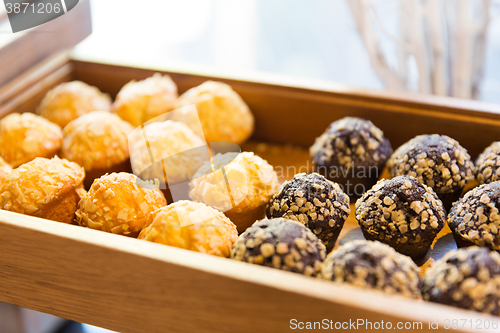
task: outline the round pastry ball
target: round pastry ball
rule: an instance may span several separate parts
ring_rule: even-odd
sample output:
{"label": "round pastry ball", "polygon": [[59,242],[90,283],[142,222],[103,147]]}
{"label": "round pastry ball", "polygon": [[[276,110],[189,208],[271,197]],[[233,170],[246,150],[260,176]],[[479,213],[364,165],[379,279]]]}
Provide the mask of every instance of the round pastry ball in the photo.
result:
{"label": "round pastry ball", "polygon": [[0,120],[0,156],[14,168],[30,161],[37,157],[42,157],[51,158],[58,152],[62,145],[63,135],[61,128],[57,125],[43,118],[31,113],[26,113],[22,114],[16,113],[8,115]]}
{"label": "round pastry ball", "polygon": [[179,106],[185,106],[195,104],[200,119],[190,119],[189,115],[178,111],[172,113],[169,119],[184,122],[194,130],[198,131],[200,121],[203,133],[197,133],[200,137],[204,137],[207,142],[229,142],[237,144],[242,144],[250,137],[254,129],[254,117],[246,103],[243,100],[231,87],[225,83],[213,81],[207,81],[202,84],[187,91],[179,97]]}
{"label": "round pastry ball", "polygon": [[388,159],[392,153],[392,148],[390,143],[384,136],[383,132],[370,121],[354,117],[345,117],[330,124],[324,133],[317,138],[310,150],[310,154],[314,164],[314,170],[328,179],[339,183],[344,191],[350,196],[359,197],[377,181]]}
{"label": "round pastry ball", "polygon": [[[202,202],[224,213],[237,227],[240,233],[244,231],[257,220],[264,218],[267,203],[278,187],[278,178],[274,168],[263,159],[251,152],[235,153],[218,154],[210,161],[205,162],[196,173],[190,183],[189,197],[194,201]],[[212,170],[212,164],[216,171]]]}
{"label": "round pastry ball", "polygon": [[77,163],[85,168],[87,175],[85,185],[88,189],[94,180],[107,173],[125,171],[130,171],[128,137],[134,128],[128,123],[124,121],[116,115],[103,111],[96,111],[84,115],[70,122],[64,129],[64,138],[61,153],[62,157]]}
{"label": "round pastry ball", "polygon": [[133,171],[143,179],[151,180],[155,178],[165,182],[165,174],[167,177],[168,183],[172,184],[187,181],[196,171],[206,159],[204,152],[209,150],[197,149],[194,148],[207,146],[205,142],[183,123],[168,120],[163,122],[154,122],[144,127],[141,132],[134,132],[131,137],[132,142],[131,146],[130,157]]}
{"label": "round pastry ball", "polygon": [[242,234],[241,234],[231,250],[230,258],[237,260],[303,274],[310,276],[317,276],[320,272],[322,263],[326,256],[326,249],[322,242],[307,228],[302,224],[295,221],[282,218],[275,218],[271,219],[266,219],[256,222]]}
{"label": "round pastry ball", "polygon": [[356,240],[347,243],[330,253],[327,257],[322,266],[321,277],[339,283],[344,283],[367,289],[372,289],[382,291],[391,294],[398,294],[408,298],[422,299],[420,288],[422,284],[418,267],[410,258],[399,253],[389,246],[376,241],[370,241]]}
{"label": "round pastry ball", "polygon": [[500,251],[500,238],[499,234],[500,226],[500,215],[499,211],[500,205],[500,182],[498,181],[477,187],[466,193],[465,196],[455,203],[448,216],[448,225],[452,231],[458,247],[464,247],[474,245],[485,246],[493,250]]}
{"label": "round pastry ball", "polygon": [[109,174],[95,180],[87,194],[80,200],[76,214],[76,221],[82,226],[113,233],[133,237],[137,237],[140,231],[147,225],[150,214],[167,204],[162,192],[158,189],[142,187],[136,176],[129,173],[122,172]]}
{"label": "round pastry ball", "polygon": [[148,220],[148,225],[140,234],[138,238],[153,242],[185,249],[223,257],[228,257],[230,251],[238,236],[236,227],[225,215],[218,211],[201,203],[197,203],[185,200],[182,200],[161,208],[152,214],[151,214]]}
{"label": "round pastry ball", "polygon": [[449,209],[454,201],[459,198],[464,187],[474,179],[474,166],[466,149],[461,146],[456,140],[444,135],[432,134],[434,135],[421,135],[417,136],[401,146],[396,150],[387,163],[391,177],[399,176],[403,175],[415,177],[421,182],[432,188],[443,202],[445,209]]}
{"label": "round pastry ball", "polygon": [[109,111],[111,106],[111,100],[109,95],[103,93],[97,88],[86,84],[80,81],[71,81],[59,85],[47,93],[37,109],[38,114],[63,128],[71,121],[87,113],[100,110],[105,111]]}
{"label": "round pastry ball", "polygon": [[498,142],[494,142],[483,151],[479,156],[476,161],[476,177],[480,184],[489,183],[500,180],[500,141],[496,141]]}
{"label": "round pastry ball", "polygon": [[3,183],[0,188],[0,209],[7,210],[23,214],[44,218],[60,222],[68,223],[72,223],[74,218],[77,205],[81,198],[85,193],[83,186],[83,182],[85,175],[84,169],[78,165],[56,156],[52,159],[38,158],[20,166],[7,175]]}
{"label": "round pastry ball", "polygon": [[427,271],[424,277],[423,282],[422,292],[424,300],[476,311],[498,316],[500,315],[500,254],[481,247],[473,246],[448,252],[445,256],[436,262]]}
{"label": "round pastry ball", "polygon": [[117,95],[116,99],[112,106],[112,110],[123,119],[136,127],[140,126],[150,120],[176,108],[176,101],[178,96],[177,91],[177,86],[168,75],[163,75],[156,73],[153,76],[141,81],[132,81],[123,86]]}
{"label": "round pastry ball", "polygon": [[366,239],[371,240],[376,240],[389,245],[399,252],[415,259],[425,256],[436,236],[443,227],[446,219],[445,212],[441,202],[431,188],[421,183],[415,177],[400,176],[389,180],[380,180],[376,185],[357,200],[355,207],[355,216]]}
{"label": "round pastry ball", "polygon": [[0,184],[1,186],[7,176],[11,171],[12,173],[12,168],[4,159],[0,157]]}
{"label": "round pastry ball", "polygon": [[322,176],[316,173],[307,174],[301,173],[295,175],[291,181],[285,182],[269,202],[266,212],[267,218],[281,217],[294,220],[302,223],[312,231],[325,245],[328,252],[332,250],[341,231],[345,221],[350,213],[349,198],[340,188],[339,185],[326,179]]}

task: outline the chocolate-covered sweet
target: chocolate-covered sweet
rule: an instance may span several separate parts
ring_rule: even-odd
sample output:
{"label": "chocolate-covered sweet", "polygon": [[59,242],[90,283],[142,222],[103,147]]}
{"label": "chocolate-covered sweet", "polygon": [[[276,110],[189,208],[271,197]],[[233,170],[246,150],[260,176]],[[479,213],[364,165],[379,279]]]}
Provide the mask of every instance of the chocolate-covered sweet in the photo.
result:
{"label": "chocolate-covered sweet", "polygon": [[500,237],[499,233],[500,227],[500,216],[499,212],[500,204],[500,181],[484,184],[466,193],[465,196],[455,203],[448,216],[448,224],[453,233],[456,242],[459,248],[473,245],[484,246],[494,250],[500,251]]}
{"label": "chocolate-covered sweet", "polygon": [[476,161],[476,178],[481,184],[488,183],[500,180],[500,141],[496,141],[498,142],[494,142],[483,151],[478,157]]}
{"label": "chocolate-covered sweet", "polygon": [[400,176],[389,180],[380,180],[373,188],[368,191],[356,202],[355,215],[365,238],[369,240],[376,240],[389,245],[399,252],[415,259],[421,258],[426,254],[438,232],[443,228],[446,218],[442,203],[431,188],[421,183],[415,177]]}
{"label": "chocolate-covered sweet", "polygon": [[421,299],[421,280],[418,267],[410,258],[398,253],[392,248],[379,242],[366,241],[362,240],[355,240],[342,246],[328,255],[322,266],[321,276],[325,279],[340,283],[350,284],[362,288],[379,290],[391,294],[398,294],[410,298]]}
{"label": "chocolate-covered sweet", "polygon": [[302,224],[295,221],[282,218],[265,219],[255,223],[242,234],[238,238],[233,247],[230,254],[230,258],[237,260],[304,274],[310,276],[315,276],[320,273],[321,265],[326,256],[326,249],[322,242],[307,228]]}
{"label": "chocolate-covered sweet", "polygon": [[300,222],[313,231],[318,238],[322,240],[326,247],[328,252],[334,247],[340,232],[350,212],[349,201],[349,197],[340,189],[339,185],[328,180],[316,173],[307,174],[301,173],[294,176],[292,180],[284,183],[278,191],[269,202],[266,212],[267,218],[281,217],[294,220]]}
{"label": "chocolate-covered sweet", "polygon": [[444,135],[432,134],[434,135],[421,135],[417,136],[401,146],[396,150],[387,163],[391,177],[399,176],[403,175],[415,177],[421,182],[432,188],[443,202],[445,208],[449,209],[454,201],[459,198],[464,187],[474,179],[474,166],[466,149],[461,146],[456,140]]}
{"label": "chocolate-covered sweet", "polygon": [[350,196],[359,196],[376,182],[393,150],[389,141],[384,137],[383,132],[370,121],[354,117],[345,117],[330,124],[324,133],[317,138],[310,150],[310,154],[313,160],[315,171],[329,179],[340,184],[345,192]]}
{"label": "chocolate-covered sweet", "polygon": [[423,280],[422,292],[424,300],[450,305],[462,308],[495,315],[500,315],[500,254],[481,247],[473,246],[448,252],[444,257],[436,262],[432,267],[428,269]]}

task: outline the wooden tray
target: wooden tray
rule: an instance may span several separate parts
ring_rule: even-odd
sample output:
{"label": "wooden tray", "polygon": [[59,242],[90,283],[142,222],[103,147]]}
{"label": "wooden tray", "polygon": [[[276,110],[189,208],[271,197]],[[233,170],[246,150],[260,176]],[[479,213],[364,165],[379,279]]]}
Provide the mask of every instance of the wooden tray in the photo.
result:
{"label": "wooden tray", "polygon": [[[397,324],[408,321],[415,331],[432,331],[428,323],[438,323],[441,331],[446,331],[447,320],[467,320],[466,326],[457,331],[489,331],[476,327],[480,321],[499,322],[498,318],[451,307],[363,290],[273,269],[234,261],[74,226],[0,210],[0,300],[74,320],[124,332],[289,332],[293,318],[300,322],[329,321],[350,324],[359,320]],[[382,129],[395,148],[417,134],[428,133],[448,134],[458,140],[474,157],[500,135],[500,106],[449,98],[393,93],[355,89],[335,84],[308,80],[299,81],[272,75],[237,76],[233,74],[215,74],[203,69],[152,69],[106,64],[68,58],[64,55],[52,59],[32,70],[29,76],[14,80],[8,88],[0,88],[0,117],[11,112],[32,112],[48,89],[61,82],[73,79],[82,80],[114,96],[123,85],[132,79],[142,79],[156,72],[169,73],[182,92],[211,78],[230,84],[248,103],[256,117],[256,130],[251,142],[242,148],[256,152],[276,167],[307,166],[309,158],[306,150],[330,122],[347,115],[359,116],[371,120]],[[351,237],[357,225],[351,215],[340,238]],[[360,331],[371,331],[365,326],[359,326]],[[294,177],[291,173],[281,179]]]}

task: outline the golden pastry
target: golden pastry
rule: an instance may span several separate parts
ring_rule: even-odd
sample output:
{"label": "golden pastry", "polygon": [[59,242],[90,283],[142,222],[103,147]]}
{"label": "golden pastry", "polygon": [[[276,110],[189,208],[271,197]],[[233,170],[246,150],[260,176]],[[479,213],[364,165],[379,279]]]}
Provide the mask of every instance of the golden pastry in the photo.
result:
{"label": "golden pastry", "polygon": [[0,184],[1,186],[6,177],[12,170],[11,166],[2,158],[0,156]]}

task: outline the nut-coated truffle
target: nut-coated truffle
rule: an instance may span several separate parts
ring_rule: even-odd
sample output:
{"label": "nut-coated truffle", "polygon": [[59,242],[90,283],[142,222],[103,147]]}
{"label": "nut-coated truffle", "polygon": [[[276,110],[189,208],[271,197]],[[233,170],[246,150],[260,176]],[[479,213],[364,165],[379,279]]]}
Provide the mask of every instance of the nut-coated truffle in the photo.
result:
{"label": "nut-coated truffle", "polygon": [[423,257],[429,249],[435,237],[444,226],[446,219],[445,212],[441,202],[431,188],[421,183],[414,177],[401,176],[388,180],[380,180],[376,185],[357,200],[355,207],[355,216],[366,239],[371,240],[376,240],[389,245],[399,252],[415,259]]}
{"label": "nut-coated truffle", "polygon": [[294,220],[302,223],[310,229],[323,242],[326,247],[328,252],[332,250],[341,231],[345,221],[350,213],[349,198],[340,188],[339,185],[326,179],[322,176],[316,173],[307,174],[301,173],[295,175],[293,179],[283,184],[277,193],[274,194],[267,207],[266,215],[269,218],[281,217]]}
{"label": "nut-coated truffle", "polygon": [[422,292],[424,300],[439,303],[490,314],[500,316],[500,254],[483,247],[472,246],[448,252],[445,256],[436,262],[427,271],[424,277],[423,282]]}
{"label": "nut-coated truffle", "polygon": [[39,116],[29,113],[20,114],[18,113],[13,113],[0,120],[0,156],[14,168],[30,161],[37,157],[51,158],[58,152],[62,145],[63,135],[61,128],[57,125]]}
{"label": "nut-coated truffle", "polygon": [[109,95],[103,93],[97,88],[86,84],[80,81],[71,81],[59,85],[48,92],[37,109],[38,114],[63,128],[71,121],[87,113],[94,111],[109,111],[111,106],[111,100]]}
{"label": "nut-coated truffle", "polygon": [[483,151],[478,157],[476,161],[476,177],[480,184],[488,183],[500,180],[500,141],[496,141],[498,142],[494,142]]}
{"label": "nut-coated truffle", "polygon": [[197,203],[185,200],[181,200],[160,209],[151,214],[148,220],[148,225],[140,234],[138,238],[153,242],[185,249],[223,257],[228,257],[231,249],[238,236],[236,226],[222,213],[202,203]]}
{"label": "nut-coated truffle", "polygon": [[315,171],[332,181],[339,183],[345,192],[350,196],[359,196],[376,182],[392,152],[391,144],[384,136],[383,132],[370,121],[355,117],[345,117],[330,124],[323,134],[316,139],[310,151]]}
{"label": "nut-coated truffle", "polygon": [[5,179],[7,175],[11,172],[12,172],[12,168],[4,159],[0,157],[0,186],[1,186]]}
{"label": "nut-coated truffle", "polygon": [[410,298],[421,299],[421,280],[418,267],[410,258],[399,253],[389,246],[379,242],[356,240],[347,243],[330,253],[327,257],[322,266],[321,277],[339,283],[344,283],[363,288],[377,290],[392,294],[398,294]]}
{"label": "nut-coated truffle", "polygon": [[326,256],[326,249],[322,242],[307,228],[302,224],[295,221],[282,218],[265,219],[255,223],[242,234],[241,234],[231,250],[230,258],[251,263],[304,274],[308,276],[317,276],[320,272],[322,263]]}
{"label": "nut-coated truffle", "polygon": [[499,234],[500,226],[500,216],[499,212],[500,204],[500,182],[497,181],[477,187],[466,193],[465,196],[455,203],[448,216],[448,224],[453,233],[456,242],[459,247],[469,246],[473,245],[484,246],[494,250],[500,251],[500,238]]}

